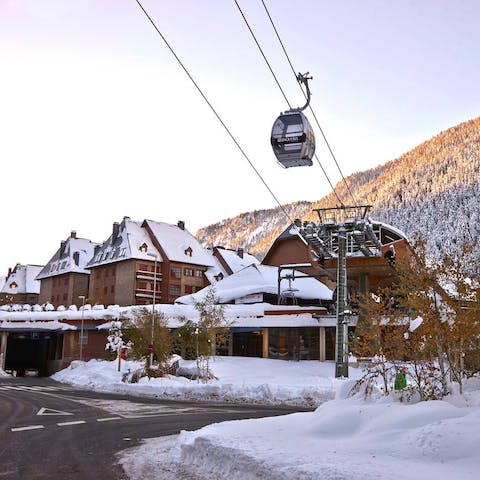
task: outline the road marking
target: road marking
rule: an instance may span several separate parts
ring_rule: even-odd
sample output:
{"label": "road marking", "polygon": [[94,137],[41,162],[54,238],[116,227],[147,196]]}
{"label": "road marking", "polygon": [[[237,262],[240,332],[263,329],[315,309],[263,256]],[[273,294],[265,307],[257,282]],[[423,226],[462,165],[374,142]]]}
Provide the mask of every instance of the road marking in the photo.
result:
{"label": "road marking", "polygon": [[117,420],[121,420],[123,418],[119,417],[104,417],[106,418],[101,418],[97,419],[97,422],[104,422]]}
{"label": "road marking", "polygon": [[38,412],[36,415],[73,415],[73,413],[56,410],[48,408],[42,407]]}
{"label": "road marking", "polygon": [[45,428],[44,427],[44,425],[33,425],[24,427],[11,428],[12,433],[13,432],[24,431],[28,430],[41,429]]}
{"label": "road marking", "polygon": [[78,420],[80,421],[62,422],[56,424],[59,426],[68,426],[73,425],[84,424],[87,422],[83,420]]}

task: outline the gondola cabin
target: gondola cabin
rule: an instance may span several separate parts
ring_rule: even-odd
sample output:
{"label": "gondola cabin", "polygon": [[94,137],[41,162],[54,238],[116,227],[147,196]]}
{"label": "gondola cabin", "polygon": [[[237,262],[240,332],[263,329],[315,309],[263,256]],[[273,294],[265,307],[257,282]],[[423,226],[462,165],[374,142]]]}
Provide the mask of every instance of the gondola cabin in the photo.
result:
{"label": "gondola cabin", "polygon": [[285,168],[301,166],[312,166],[312,158],[315,151],[315,139],[312,127],[304,114],[298,110],[290,110],[280,115],[275,122],[272,128],[271,139],[271,143],[273,150],[278,162]]}

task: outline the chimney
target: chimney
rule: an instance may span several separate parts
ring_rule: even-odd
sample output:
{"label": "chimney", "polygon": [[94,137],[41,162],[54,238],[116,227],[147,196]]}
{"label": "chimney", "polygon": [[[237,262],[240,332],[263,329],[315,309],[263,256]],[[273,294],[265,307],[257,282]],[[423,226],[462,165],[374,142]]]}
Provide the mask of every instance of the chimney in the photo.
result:
{"label": "chimney", "polygon": [[60,246],[60,256],[62,256],[64,254],[66,243],[65,241],[61,241]]}
{"label": "chimney", "polygon": [[117,239],[119,232],[119,224],[118,222],[114,222],[113,224],[112,233],[112,244]]}
{"label": "chimney", "polygon": [[75,263],[76,266],[79,266],[79,257],[80,253],[78,252],[74,252],[73,255],[73,259]]}
{"label": "chimney", "polygon": [[12,272],[12,268],[10,266],[8,269],[8,273],[7,278],[10,277],[10,276]]}
{"label": "chimney", "polygon": [[75,239],[77,238],[76,233],[76,231],[74,230],[72,230],[70,236],[70,238]]}
{"label": "chimney", "polygon": [[237,255],[242,259],[243,259],[244,253],[244,249],[239,247],[238,249],[237,247]]}
{"label": "chimney", "polygon": [[185,222],[181,220],[180,219],[177,223],[178,228],[182,229],[180,230],[185,230]]}

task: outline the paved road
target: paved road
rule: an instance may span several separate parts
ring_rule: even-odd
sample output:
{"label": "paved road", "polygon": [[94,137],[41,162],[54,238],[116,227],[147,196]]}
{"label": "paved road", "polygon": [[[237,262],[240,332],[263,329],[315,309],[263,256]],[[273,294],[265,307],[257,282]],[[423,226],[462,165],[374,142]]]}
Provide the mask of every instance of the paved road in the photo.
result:
{"label": "paved road", "polygon": [[115,454],[122,450],[139,444],[141,439],[176,434],[183,430],[193,430],[208,424],[225,420],[271,416],[290,413],[299,409],[258,406],[214,404],[169,401],[147,398],[132,397],[116,394],[104,394],[75,388],[43,378],[0,378],[0,479],[16,479],[83,480],[88,479],[117,480],[126,478],[121,467],[116,464]]}

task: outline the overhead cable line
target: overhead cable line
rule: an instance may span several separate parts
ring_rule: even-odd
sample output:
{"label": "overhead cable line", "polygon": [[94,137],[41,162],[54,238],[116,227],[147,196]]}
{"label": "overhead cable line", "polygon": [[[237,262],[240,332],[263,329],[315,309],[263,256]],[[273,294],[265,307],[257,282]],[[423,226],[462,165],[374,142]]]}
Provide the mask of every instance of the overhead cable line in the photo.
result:
{"label": "overhead cable line", "polygon": [[[356,199],[348,183],[345,178],[334,153],[319,122],[311,105],[309,105],[309,108],[328,149],[335,163],[345,185],[354,203],[357,204]],[[286,50],[286,49],[273,20],[267,7],[264,0],[261,0],[263,6],[269,19],[288,62],[295,77],[297,77],[296,71]],[[307,96],[299,84],[302,94],[307,98]],[[318,160],[316,153],[315,156]]]}
{"label": "overhead cable line", "polygon": [[[139,0],[135,0],[139,7],[156,31],[162,40],[190,80],[216,117],[232,140],[240,151],[243,156],[248,162],[276,202],[290,222],[295,225],[294,221],[293,221],[283,205],[280,202],[268,185],[260,173],[253,164],[248,156],[222,119],[206,96],[188,70],[175,52],[173,48],[159,29]],[[305,244],[307,242],[299,235]]]}
{"label": "overhead cable line", "polygon": [[[237,0],[234,1],[243,19],[255,42],[259,50],[271,72],[278,86],[287,102],[290,109],[292,108],[289,101],[285,96],[284,92],[279,83],[277,78],[270,65],[259,43],[242,10]],[[343,205],[343,201],[341,200],[334,187],[331,181],[321,163],[316,153],[314,155],[320,167],[330,186],[338,201]],[[296,73],[295,75],[296,79],[297,77]],[[304,95],[303,89],[301,89]]]}

